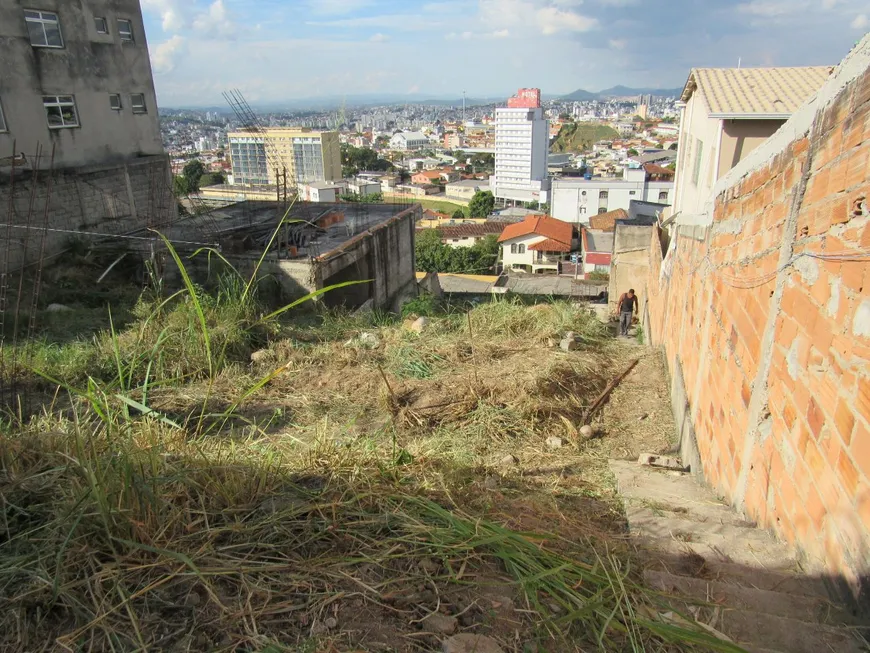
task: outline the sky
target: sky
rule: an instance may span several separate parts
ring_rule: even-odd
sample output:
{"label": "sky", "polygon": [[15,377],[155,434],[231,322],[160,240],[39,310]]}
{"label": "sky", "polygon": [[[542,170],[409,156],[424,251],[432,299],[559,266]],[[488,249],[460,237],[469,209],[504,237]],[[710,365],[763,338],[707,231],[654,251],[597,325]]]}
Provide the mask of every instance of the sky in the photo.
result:
{"label": "sky", "polygon": [[470,98],[508,97],[519,87],[538,87],[547,95],[567,94],[579,88],[596,91],[618,85],[676,89],[684,84],[691,67],[790,66],[837,64],[870,28],[870,0],[451,0],[424,2],[409,0],[141,0],[159,102],[163,107],[224,105],[220,92],[238,87],[251,103],[278,103],[300,98],[337,97],[378,94],[459,98],[465,90]]}

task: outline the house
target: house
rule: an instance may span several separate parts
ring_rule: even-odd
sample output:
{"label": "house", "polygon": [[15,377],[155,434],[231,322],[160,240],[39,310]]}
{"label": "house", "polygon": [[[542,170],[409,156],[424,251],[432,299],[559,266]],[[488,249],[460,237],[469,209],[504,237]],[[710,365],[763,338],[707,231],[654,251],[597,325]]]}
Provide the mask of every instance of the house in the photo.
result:
{"label": "house", "polygon": [[616,209],[616,210],[591,216],[589,220],[589,229],[599,231],[614,232],[616,221],[621,220],[627,220],[630,214],[624,209]]}
{"label": "house", "polygon": [[587,275],[591,273],[604,273],[609,274],[611,265],[614,242],[614,231],[597,230],[584,227],[581,230],[583,272]]}
{"label": "house", "polygon": [[430,142],[427,136],[419,132],[398,132],[391,137],[390,142],[390,148],[394,150],[410,151],[411,150],[418,150],[429,146]]}
{"label": "house", "polygon": [[699,215],[711,197],[715,183],[779,129],[799,106],[819,90],[831,73],[831,66],[791,68],[692,68],[681,98],[683,104],[680,131],[675,197],[672,212]]}
{"label": "house", "polygon": [[503,223],[484,222],[482,223],[458,224],[441,226],[440,230],[442,238],[442,242],[452,247],[470,247],[490,236],[500,237],[507,225]]}
{"label": "house", "polygon": [[434,184],[439,184],[441,181],[441,173],[437,170],[425,170],[415,173],[411,178],[412,183],[421,185]]}
{"label": "house", "polygon": [[445,190],[446,196],[469,201],[472,199],[476,193],[480,191],[484,192],[490,190],[490,186],[488,181],[476,179],[465,179],[452,181],[446,185]]}
{"label": "house", "polygon": [[543,273],[549,271],[558,273],[560,264],[574,248],[574,229],[572,225],[545,215],[533,215],[518,223],[507,225],[499,238],[502,248],[502,261],[505,269],[514,270],[522,270],[534,273]]}
{"label": "house", "polygon": [[673,169],[667,168],[654,164],[645,164],[643,167],[647,175],[647,179],[651,181],[658,181],[671,182],[674,180],[675,172]]}

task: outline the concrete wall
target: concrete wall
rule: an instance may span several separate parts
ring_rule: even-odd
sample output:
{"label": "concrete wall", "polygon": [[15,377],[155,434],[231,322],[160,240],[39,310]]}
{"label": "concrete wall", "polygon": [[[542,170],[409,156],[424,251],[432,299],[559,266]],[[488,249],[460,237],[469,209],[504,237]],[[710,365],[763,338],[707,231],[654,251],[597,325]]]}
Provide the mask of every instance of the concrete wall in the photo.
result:
{"label": "concrete wall", "polygon": [[[8,155],[15,141],[17,151],[32,156],[40,143],[48,154],[55,148],[55,169],[124,162],[143,156],[163,154],[153,82],[145,33],[138,0],[41,0],[35,3],[18,0],[0,0],[0,98],[9,132],[0,134],[0,157]],[[58,13],[64,44],[64,48],[36,48],[31,45],[23,13],[24,7]],[[80,127],[49,129],[42,95],[74,95]],[[117,18],[129,19],[133,22],[134,43],[121,43],[117,26]],[[144,93],[148,113],[132,114],[129,98],[132,93]],[[106,17],[110,34],[97,34],[94,22],[94,16]],[[110,107],[109,93],[121,93],[123,109],[117,112]]]}
{"label": "concrete wall", "polygon": [[777,132],[717,184],[710,212],[678,219],[665,257],[659,237],[653,237],[650,250],[649,307],[651,340],[665,348],[671,373],[675,408],[686,454],[695,458],[706,481],[748,516],[802,550],[807,566],[846,579],[854,593],[866,592],[870,570],[870,303],[870,214],[870,37],[865,37],[818,93]]}
{"label": "concrete wall", "polygon": [[717,180],[726,174],[753,150],[762,144],[784,124],[785,120],[724,120],[723,124],[721,144],[718,166]]}
{"label": "concrete wall", "polygon": [[617,223],[615,228],[613,257],[611,264],[609,288],[609,304],[612,311],[616,311],[619,297],[633,287],[639,300],[639,316],[643,322],[647,297],[647,281],[649,273],[649,249],[650,237],[653,227],[632,225]]}
{"label": "concrete wall", "polygon": [[396,216],[377,226],[353,238],[336,250],[313,261],[317,289],[346,281],[367,280],[372,282],[349,286],[326,293],[322,300],[328,306],[344,305],[351,308],[357,307],[371,299],[375,308],[392,308],[399,297],[410,292],[416,293],[415,260],[415,224],[422,216],[422,207],[414,205]]}
{"label": "concrete wall", "polygon": [[[121,234],[146,227],[163,228],[177,219],[177,205],[172,193],[171,170],[166,155],[141,159],[118,165],[59,171],[16,174],[14,178],[0,176],[0,269],[5,265],[4,258],[8,251],[10,268],[14,269],[43,255],[41,251],[43,236],[45,240],[44,256],[50,256],[62,249],[71,238],[93,239],[97,235]],[[128,241],[135,248],[137,241]]]}

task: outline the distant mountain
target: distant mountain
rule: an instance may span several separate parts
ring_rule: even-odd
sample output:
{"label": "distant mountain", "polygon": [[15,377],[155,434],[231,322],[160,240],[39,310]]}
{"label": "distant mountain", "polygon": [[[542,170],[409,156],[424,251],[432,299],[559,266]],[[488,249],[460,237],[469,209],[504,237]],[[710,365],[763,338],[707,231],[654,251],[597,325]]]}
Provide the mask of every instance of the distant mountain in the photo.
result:
{"label": "distant mountain", "polygon": [[565,101],[585,101],[616,97],[629,97],[648,94],[658,97],[678,97],[682,92],[682,88],[678,89],[667,89],[633,88],[619,85],[597,92],[592,92],[582,89],[561,97],[559,99]]}

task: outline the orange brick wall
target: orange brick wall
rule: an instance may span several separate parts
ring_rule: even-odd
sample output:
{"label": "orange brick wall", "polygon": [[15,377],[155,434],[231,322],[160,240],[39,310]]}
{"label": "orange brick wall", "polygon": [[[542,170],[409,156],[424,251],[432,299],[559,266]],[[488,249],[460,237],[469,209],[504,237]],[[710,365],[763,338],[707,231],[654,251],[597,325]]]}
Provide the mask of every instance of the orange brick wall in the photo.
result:
{"label": "orange brick wall", "polygon": [[842,89],[836,99],[817,113],[812,129],[753,172],[742,177],[717,197],[710,226],[672,228],[670,249],[664,258],[657,233],[650,249],[649,328],[652,341],[664,346],[672,373],[680,368],[705,480],[760,524],[798,546],[810,564],[844,576],[857,589],[861,578],[870,576],[870,263],[870,200],[870,74],[869,70]]}

